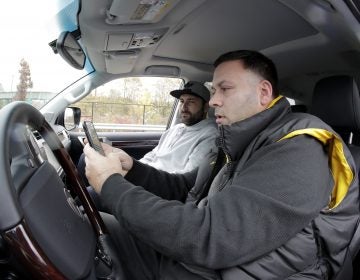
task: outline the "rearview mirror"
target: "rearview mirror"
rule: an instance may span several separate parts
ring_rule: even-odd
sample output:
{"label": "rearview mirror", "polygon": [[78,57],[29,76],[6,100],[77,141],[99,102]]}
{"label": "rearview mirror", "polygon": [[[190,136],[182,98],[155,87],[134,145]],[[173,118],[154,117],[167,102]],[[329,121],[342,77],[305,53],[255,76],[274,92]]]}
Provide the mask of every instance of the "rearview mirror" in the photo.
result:
{"label": "rearview mirror", "polygon": [[78,42],[70,32],[66,31],[62,32],[56,42],[56,48],[58,52],[65,61],[75,68],[80,70],[84,68],[86,57],[84,52],[82,48]]}

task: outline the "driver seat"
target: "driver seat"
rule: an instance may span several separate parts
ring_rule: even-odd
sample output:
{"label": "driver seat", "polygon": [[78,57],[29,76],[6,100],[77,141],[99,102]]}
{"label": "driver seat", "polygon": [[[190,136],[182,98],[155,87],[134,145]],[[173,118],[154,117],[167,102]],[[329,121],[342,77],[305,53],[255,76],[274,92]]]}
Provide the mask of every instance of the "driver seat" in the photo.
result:
{"label": "driver seat", "polygon": [[[353,143],[360,143],[360,97],[358,88],[354,78],[349,76],[343,76],[334,76],[321,79],[315,86],[311,110],[312,114],[318,117],[328,124],[341,136],[348,147],[354,159],[356,166],[356,171],[359,176],[360,168],[360,146]],[[360,228],[359,223],[349,246],[350,252],[340,272],[335,278],[335,280],[352,279],[360,279],[360,256],[359,252],[360,244]]]}

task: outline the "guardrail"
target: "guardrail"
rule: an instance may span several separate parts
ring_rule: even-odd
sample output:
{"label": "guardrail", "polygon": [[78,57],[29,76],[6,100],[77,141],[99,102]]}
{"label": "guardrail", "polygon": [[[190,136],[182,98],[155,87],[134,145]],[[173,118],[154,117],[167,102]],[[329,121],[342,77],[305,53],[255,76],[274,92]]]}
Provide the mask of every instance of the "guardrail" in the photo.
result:
{"label": "guardrail", "polygon": [[166,130],[166,125],[152,125],[132,124],[118,124],[98,123],[94,123],[94,125],[97,131],[106,131],[110,132],[127,131],[159,131],[161,132]]}

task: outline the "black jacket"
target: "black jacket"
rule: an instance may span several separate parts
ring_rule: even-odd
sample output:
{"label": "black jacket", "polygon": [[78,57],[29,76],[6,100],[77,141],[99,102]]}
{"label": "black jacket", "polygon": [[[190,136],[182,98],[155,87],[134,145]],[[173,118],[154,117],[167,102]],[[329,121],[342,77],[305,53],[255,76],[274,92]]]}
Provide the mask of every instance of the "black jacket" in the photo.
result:
{"label": "black jacket", "polygon": [[[204,159],[204,164],[192,172],[181,175],[170,174],[153,169],[135,161],[134,166],[124,179],[119,175],[112,175],[104,184],[102,191],[103,201],[132,234],[164,255],[180,263],[195,274],[201,275],[207,279],[282,279],[310,274],[322,279],[322,274],[334,274],[344,259],[347,244],[350,240],[358,219],[358,208],[355,204],[359,196],[356,189],[357,179],[354,174],[354,163],[345,145],[327,125],[311,115],[291,113],[289,105],[285,98],[280,98],[272,107],[250,118],[230,126],[220,126],[219,148],[225,153],[225,164],[211,182],[209,192],[202,198],[204,188],[210,176],[214,158]],[[334,186],[339,192],[330,199]],[[172,279],[171,275],[163,275],[164,279]]]}

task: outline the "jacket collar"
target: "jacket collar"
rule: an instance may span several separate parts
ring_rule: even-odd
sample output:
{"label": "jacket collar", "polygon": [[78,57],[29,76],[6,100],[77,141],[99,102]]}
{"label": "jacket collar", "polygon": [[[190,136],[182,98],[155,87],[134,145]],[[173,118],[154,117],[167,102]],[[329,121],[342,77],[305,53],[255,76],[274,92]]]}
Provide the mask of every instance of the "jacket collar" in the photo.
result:
{"label": "jacket collar", "polygon": [[268,107],[267,109],[247,119],[229,125],[219,126],[219,132],[220,136],[217,140],[218,147],[223,149],[228,158],[233,161],[237,161],[242,155],[246,148],[254,138],[270,124],[289,112],[290,112],[290,105],[285,97],[280,96],[273,101]]}

